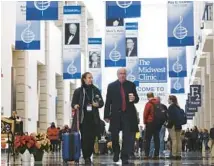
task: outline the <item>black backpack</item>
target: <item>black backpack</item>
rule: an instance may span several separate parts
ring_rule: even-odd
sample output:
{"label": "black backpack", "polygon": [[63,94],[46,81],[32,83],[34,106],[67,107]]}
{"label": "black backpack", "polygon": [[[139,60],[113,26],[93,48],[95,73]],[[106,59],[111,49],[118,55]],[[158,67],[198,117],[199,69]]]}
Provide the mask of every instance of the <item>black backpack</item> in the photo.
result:
{"label": "black backpack", "polygon": [[160,127],[166,122],[167,118],[167,110],[165,110],[163,106],[160,104],[155,104],[151,102],[149,102],[153,105],[154,111],[154,121],[153,121],[155,125]]}
{"label": "black backpack", "polygon": [[178,107],[177,106],[176,113],[176,117],[175,126],[181,126],[186,124],[187,122],[187,118],[186,114],[183,109],[182,109]]}

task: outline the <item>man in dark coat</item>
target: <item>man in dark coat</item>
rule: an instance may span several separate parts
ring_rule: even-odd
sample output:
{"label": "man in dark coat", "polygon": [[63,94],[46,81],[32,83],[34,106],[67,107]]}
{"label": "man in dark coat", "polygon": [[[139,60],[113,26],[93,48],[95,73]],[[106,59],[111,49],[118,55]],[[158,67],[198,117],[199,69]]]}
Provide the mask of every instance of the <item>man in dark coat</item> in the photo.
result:
{"label": "man in dark coat", "polygon": [[122,68],[117,71],[118,80],[108,85],[106,100],[104,114],[104,118],[107,123],[110,122],[110,127],[109,129],[111,133],[112,137],[112,143],[114,154],[113,161],[116,162],[119,160],[120,151],[119,138],[119,133],[121,129],[123,133],[123,145],[121,155],[122,163],[124,164],[128,164],[128,159],[130,154],[131,146],[130,141],[131,143],[131,136],[133,132],[137,133],[138,129],[138,125],[137,112],[135,107],[134,104],[138,102],[139,98],[137,93],[135,84],[127,80],[126,79],[126,68]]}

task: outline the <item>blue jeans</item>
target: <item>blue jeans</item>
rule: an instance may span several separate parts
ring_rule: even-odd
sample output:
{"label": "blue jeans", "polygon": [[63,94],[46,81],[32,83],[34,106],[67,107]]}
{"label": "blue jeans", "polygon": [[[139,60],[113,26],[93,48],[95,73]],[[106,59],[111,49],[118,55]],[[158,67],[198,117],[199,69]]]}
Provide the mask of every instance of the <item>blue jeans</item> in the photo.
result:
{"label": "blue jeans", "polygon": [[164,140],[166,128],[163,126],[162,127],[159,134],[160,140],[160,148],[159,152],[160,156],[161,156],[165,155],[163,154],[164,148]]}

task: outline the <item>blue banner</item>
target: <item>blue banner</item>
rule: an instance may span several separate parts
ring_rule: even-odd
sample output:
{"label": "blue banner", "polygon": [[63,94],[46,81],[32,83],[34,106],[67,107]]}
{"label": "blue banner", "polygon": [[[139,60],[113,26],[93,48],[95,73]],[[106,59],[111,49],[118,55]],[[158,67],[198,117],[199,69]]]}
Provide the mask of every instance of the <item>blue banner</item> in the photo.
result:
{"label": "blue banner", "polygon": [[139,61],[139,82],[142,83],[167,83],[167,58],[140,58]]}
{"label": "blue banner", "polygon": [[168,45],[169,47],[184,46],[194,46],[194,26],[193,5],[193,1],[168,1]]}
{"label": "blue banner", "polygon": [[102,70],[100,69],[98,70],[94,69],[90,69],[89,72],[92,73],[93,79],[93,83],[101,92],[102,88]]}
{"label": "blue banner", "polygon": [[201,85],[190,85],[190,96],[191,100],[190,101],[191,105],[198,106],[196,107],[201,107],[201,99],[202,101],[201,96],[202,96],[201,93]]}
{"label": "blue banner", "polygon": [[102,38],[88,38],[88,44],[96,44],[101,45],[102,43]]}
{"label": "blue banner", "polygon": [[64,52],[63,57],[63,79],[80,79],[81,77],[81,50],[79,49],[72,49],[72,50]]}
{"label": "blue banner", "polygon": [[106,17],[107,19],[118,18],[133,18],[140,17],[141,15],[141,1],[106,1]]}
{"label": "blue banner", "polygon": [[188,99],[186,100],[187,112],[197,112],[198,111],[198,107],[192,104],[192,101],[191,96],[192,95],[188,94]]}
{"label": "blue banner", "polygon": [[168,50],[168,55],[169,59],[168,57],[169,63],[169,77],[185,77],[187,76],[187,72],[186,55],[186,47],[169,47]]}
{"label": "blue banner", "polygon": [[172,94],[185,93],[185,89],[184,78],[171,78],[171,92]]}
{"label": "blue banner", "polygon": [[26,19],[27,20],[58,20],[58,1],[27,1]]}
{"label": "blue banner", "polygon": [[136,86],[139,86],[139,82],[138,78],[139,72],[139,62],[138,58],[127,58],[126,61],[127,76],[127,80],[128,80],[134,83],[135,83]]}
{"label": "blue banner", "polygon": [[17,1],[16,19],[16,30],[15,49],[17,50],[40,50],[40,22],[38,21],[26,21],[26,2],[20,2],[22,1],[18,2]]}
{"label": "blue banner", "polygon": [[64,15],[63,20],[63,78],[66,79],[80,79],[81,77],[81,54],[80,39],[81,33],[80,29],[81,25],[81,6],[64,6],[63,11]]}
{"label": "blue banner", "polygon": [[125,25],[126,31],[126,57],[129,58],[134,57],[134,58],[138,57],[138,24],[137,22],[134,22],[130,23],[126,23],[126,27]]}
{"label": "blue banner", "polygon": [[124,26],[117,26],[113,27],[106,27],[105,45],[105,67],[125,67],[126,65],[126,54],[125,49],[126,51],[125,38],[125,30]]}

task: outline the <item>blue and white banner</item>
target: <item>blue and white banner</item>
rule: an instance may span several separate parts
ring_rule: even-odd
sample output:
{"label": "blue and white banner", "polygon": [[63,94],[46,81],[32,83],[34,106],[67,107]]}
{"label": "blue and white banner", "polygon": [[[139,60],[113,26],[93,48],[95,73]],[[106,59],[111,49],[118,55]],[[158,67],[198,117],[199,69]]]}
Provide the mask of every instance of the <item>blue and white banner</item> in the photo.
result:
{"label": "blue and white banner", "polygon": [[106,27],[105,46],[105,67],[125,67],[126,65],[126,56],[125,49],[126,51],[125,36],[125,29],[123,23],[119,24],[119,20],[118,22],[117,20],[112,23],[116,26],[111,26],[111,25]]}
{"label": "blue and white banner", "polygon": [[168,55],[169,59],[168,57],[169,63],[169,77],[185,77],[187,76],[187,72],[186,55],[186,47],[169,47],[168,50]]}
{"label": "blue and white banner", "polygon": [[138,57],[138,23],[136,22],[129,22],[131,23],[126,23],[125,27],[126,29],[126,57]]}
{"label": "blue and white banner", "polygon": [[133,18],[140,17],[141,15],[141,1],[106,1],[106,17],[107,19],[118,18]]}
{"label": "blue and white banner", "polygon": [[58,20],[58,1],[27,1],[26,19],[27,20]]}
{"label": "blue and white banner", "polygon": [[26,2],[22,1],[18,1],[20,2],[15,2],[17,3],[16,10],[16,30],[15,49],[17,50],[40,50],[40,22],[38,21],[26,21]]}
{"label": "blue and white banner", "polygon": [[81,11],[81,6],[64,6],[64,10],[63,11],[64,15],[63,24],[63,66],[64,64],[63,71],[63,78],[66,79],[80,79],[81,77],[81,56],[80,39],[81,34],[80,36]]}
{"label": "blue and white banner", "polygon": [[76,79],[81,78],[81,50],[79,49],[72,49],[70,50],[69,50],[63,53],[63,78],[66,79]]}
{"label": "blue and white banner", "polygon": [[87,65],[88,63],[88,68],[91,69],[93,68],[94,69],[100,70],[101,68],[101,59],[102,55],[101,57],[102,47],[102,38],[88,38],[88,61]]}
{"label": "blue and white banner", "polygon": [[167,83],[167,58],[140,58],[139,61],[139,82],[144,83]]}
{"label": "blue and white banner", "polygon": [[193,1],[168,1],[168,45],[169,47],[186,46],[194,46],[194,28]]}
{"label": "blue and white banner", "polygon": [[170,89],[172,94],[185,93],[185,89],[184,78],[173,78],[169,79],[171,80],[171,89]]}
{"label": "blue and white banner", "polygon": [[91,69],[88,71],[92,74],[93,78],[93,83],[101,92],[102,88],[102,70],[101,69],[97,70],[95,69]]}
{"label": "blue and white banner", "polygon": [[190,85],[190,98],[191,100],[190,101],[191,105],[198,106],[196,107],[201,107],[201,100],[202,102],[201,95],[202,97],[201,92],[201,85]]}
{"label": "blue and white banner", "polygon": [[139,82],[138,78],[139,72],[139,62],[138,58],[127,58],[126,61],[127,76],[127,80],[128,80],[134,83],[135,83],[136,86],[139,86]]}

